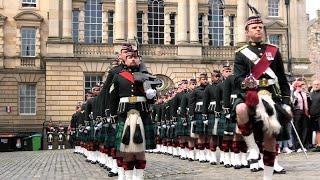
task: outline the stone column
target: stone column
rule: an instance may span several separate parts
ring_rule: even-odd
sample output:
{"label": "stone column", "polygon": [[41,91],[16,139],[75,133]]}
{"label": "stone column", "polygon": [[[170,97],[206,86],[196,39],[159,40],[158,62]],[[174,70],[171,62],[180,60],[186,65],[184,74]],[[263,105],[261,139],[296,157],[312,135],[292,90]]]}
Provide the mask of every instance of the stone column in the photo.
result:
{"label": "stone column", "polygon": [[85,40],[85,36],[84,38],[85,32],[85,27],[84,29],[85,25],[85,14],[84,9],[80,9],[79,16],[79,42],[84,42]]}
{"label": "stone column", "polygon": [[63,0],[63,30],[62,35],[63,33],[63,39],[72,39],[72,0]]}
{"label": "stone column", "polygon": [[166,45],[170,44],[171,39],[170,34],[171,29],[170,28],[170,22],[171,24],[170,19],[170,13],[168,12],[166,12],[164,18],[165,27],[164,30],[165,30],[164,39],[165,39],[164,44]]}
{"label": "stone column", "polygon": [[114,23],[114,42],[121,42],[125,41],[125,18],[126,20],[125,11],[125,1],[123,0],[116,0],[115,2],[115,6]]}
{"label": "stone column", "polygon": [[202,21],[203,19],[203,45],[209,45],[209,25],[208,14],[204,14],[203,17]]}
{"label": "stone column", "polygon": [[188,29],[187,18],[187,0],[179,0],[178,3],[178,44],[183,44],[187,43],[188,38],[187,33]]}
{"label": "stone column", "polygon": [[143,12],[143,16],[142,14],[143,18],[143,43],[141,44],[148,44],[148,39],[149,41],[148,34],[148,16],[147,12]]}
{"label": "stone column", "polygon": [[108,25],[108,19],[109,21],[108,16],[108,12],[104,9],[103,8],[102,17],[102,31],[103,29],[102,36],[102,43],[107,43],[108,41],[108,27],[107,23]]}
{"label": "stone column", "polygon": [[237,3],[237,21],[236,19],[237,25],[237,45],[240,45],[246,43],[246,36],[244,32],[245,32],[245,25],[248,14],[247,1],[248,0],[238,0]]}
{"label": "stone column", "polygon": [[59,1],[57,0],[50,0],[49,3],[49,34],[48,38],[58,39],[59,37]]}
{"label": "stone column", "polygon": [[190,23],[190,43],[199,43],[199,37],[198,20],[198,15],[199,17],[198,8],[198,0],[190,0],[190,11],[189,15]]}
{"label": "stone column", "polygon": [[224,33],[224,46],[230,46],[231,39],[230,38],[230,34],[231,34],[230,30],[230,26],[229,15],[224,15],[224,20],[225,24],[224,28],[225,26]]}
{"label": "stone column", "polygon": [[134,38],[137,36],[137,15],[136,4],[136,0],[128,0],[128,32],[128,41],[131,42],[135,42]]}

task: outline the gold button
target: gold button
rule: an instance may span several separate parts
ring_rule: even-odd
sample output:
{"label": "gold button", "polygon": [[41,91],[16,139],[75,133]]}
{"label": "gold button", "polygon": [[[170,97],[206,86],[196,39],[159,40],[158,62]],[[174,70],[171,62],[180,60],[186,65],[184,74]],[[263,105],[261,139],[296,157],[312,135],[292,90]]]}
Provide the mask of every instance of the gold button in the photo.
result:
{"label": "gold button", "polygon": [[134,85],[131,85],[131,87],[134,87]]}
{"label": "gold button", "polygon": [[131,96],[133,97],[135,95],[132,94]]}
{"label": "gold button", "polygon": [[261,50],[261,48],[258,48],[258,50]]}
{"label": "gold button", "polygon": [[261,56],[264,54],[262,53],[258,54]]}
{"label": "gold button", "polygon": [[132,92],[134,92],[133,88],[131,91]]}

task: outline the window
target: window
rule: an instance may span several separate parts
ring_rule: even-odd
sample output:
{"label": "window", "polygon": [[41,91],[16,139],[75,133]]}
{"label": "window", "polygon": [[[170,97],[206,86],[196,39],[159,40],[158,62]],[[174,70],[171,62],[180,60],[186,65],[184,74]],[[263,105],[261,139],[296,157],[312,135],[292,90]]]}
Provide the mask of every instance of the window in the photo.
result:
{"label": "window", "polygon": [[79,11],[74,11],[76,10],[72,11],[72,36],[73,42],[77,43],[79,40]]}
{"label": "window", "polygon": [[220,0],[210,0],[210,6],[208,18],[209,22],[209,45],[214,46],[223,46],[224,44],[224,24],[223,9],[222,5],[223,5]]}
{"label": "window", "polygon": [[85,75],[85,91],[84,95],[85,94],[89,91],[90,91],[93,86],[102,81],[102,75],[95,74],[97,75]]}
{"label": "window", "polygon": [[170,14],[170,35],[171,41],[170,39],[170,44],[175,44],[175,19],[176,15],[174,14]]}
{"label": "window", "polygon": [[108,44],[113,44],[113,23],[114,13],[113,11],[109,11],[108,14]]}
{"label": "window", "polygon": [[148,30],[149,44],[164,44],[164,5],[163,0],[148,0]]}
{"label": "window", "polygon": [[143,12],[138,12],[137,15],[137,38],[139,43],[142,44],[143,42]]}
{"label": "window", "polygon": [[198,33],[199,39],[199,43],[202,44],[203,42],[203,14],[199,14],[198,17],[198,29],[199,33],[198,31],[199,35]]}
{"label": "window", "polygon": [[268,12],[269,16],[274,17],[278,17],[279,15],[279,0],[268,0]]}
{"label": "window", "polygon": [[319,41],[320,41],[320,33],[315,33],[316,40]]}
{"label": "window", "polygon": [[235,42],[235,38],[234,23],[235,17],[236,16],[233,15],[229,16],[230,28],[230,46],[234,46]]}
{"label": "window", "polygon": [[35,52],[36,34],[36,29],[34,28],[22,28],[21,31],[21,56],[24,57],[33,57],[35,56]]}
{"label": "window", "polygon": [[278,46],[279,48],[281,44],[280,43],[281,35],[276,35],[278,34],[274,35],[269,35],[269,41],[270,43]]}
{"label": "window", "polygon": [[102,43],[102,5],[101,0],[87,0],[85,6],[85,42],[88,43]]}
{"label": "window", "polygon": [[36,7],[36,0],[22,0],[22,7]]}
{"label": "window", "polygon": [[34,84],[21,84],[19,87],[19,103],[20,105],[19,110],[21,115],[35,115],[36,113],[36,85]]}

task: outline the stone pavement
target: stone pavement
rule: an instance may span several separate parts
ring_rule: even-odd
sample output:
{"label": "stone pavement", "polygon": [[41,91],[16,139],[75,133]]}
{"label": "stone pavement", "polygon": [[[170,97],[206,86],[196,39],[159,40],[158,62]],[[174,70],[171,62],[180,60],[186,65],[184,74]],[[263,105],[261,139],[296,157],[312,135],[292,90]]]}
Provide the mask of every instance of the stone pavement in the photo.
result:
{"label": "stone pavement", "polygon": [[[89,180],[112,179],[107,177],[107,171],[101,168],[97,165],[90,164],[85,162],[85,158],[81,155],[73,154],[71,150],[54,150],[50,151],[36,151],[10,152],[0,153],[0,179],[38,180],[37,179],[59,180],[63,179],[68,180]],[[203,164],[196,162],[183,161],[176,158],[172,158],[165,155],[153,154],[147,154],[147,160],[146,179],[185,179],[190,180],[195,179],[199,180],[206,179],[218,180],[223,179],[231,180],[236,179],[251,179],[253,180],[262,179],[262,172],[252,173],[247,169],[235,170],[232,168],[227,169],[220,165],[214,166],[207,164]],[[293,153],[289,155],[280,155],[279,160],[281,165],[285,167],[287,171],[287,175],[275,175],[274,179],[286,180],[292,179],[297,180],[302,179],[311,180],[320,179],[320,153],[309,153],[309,159],[307,162],[302,153]]]}

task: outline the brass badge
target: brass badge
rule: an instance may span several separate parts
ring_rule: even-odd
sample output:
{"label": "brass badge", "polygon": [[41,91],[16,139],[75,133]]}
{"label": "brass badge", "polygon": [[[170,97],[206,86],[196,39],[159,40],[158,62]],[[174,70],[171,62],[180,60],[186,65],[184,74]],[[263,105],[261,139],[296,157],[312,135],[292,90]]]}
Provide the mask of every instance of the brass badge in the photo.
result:
{"label": "brass badge", "polygon": [[133,103],[137,102],[137,96],[133,96],[129,97],[129,103]]}
{"label": "brass badge", "polygon": [[268,84],[268,80],[265,78],[261,78],[263,79],[259,80],[259,86],[262,87],[266,87],[270,84]]}

